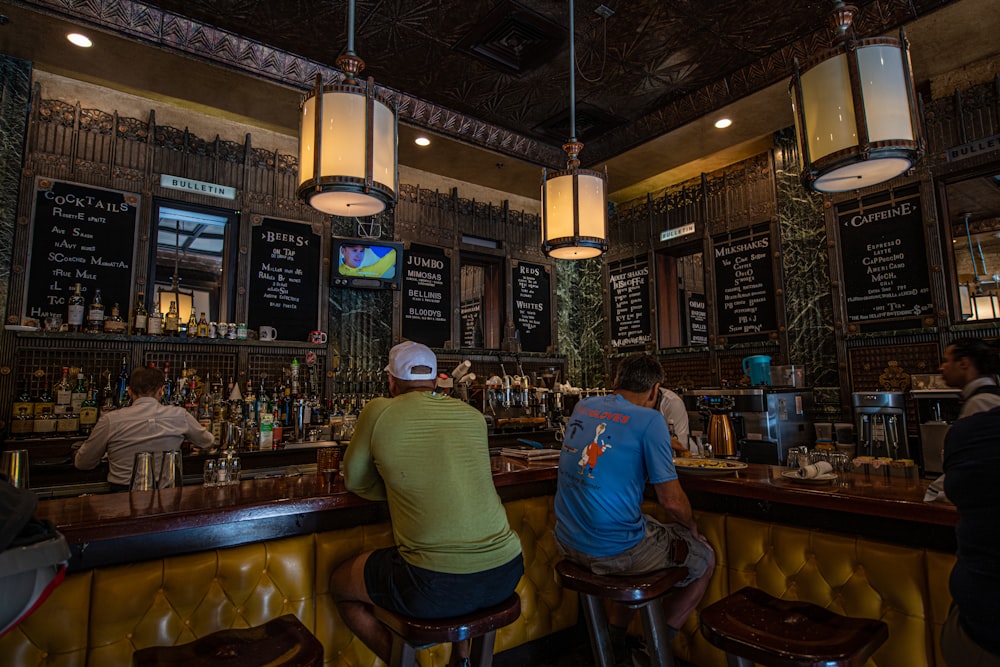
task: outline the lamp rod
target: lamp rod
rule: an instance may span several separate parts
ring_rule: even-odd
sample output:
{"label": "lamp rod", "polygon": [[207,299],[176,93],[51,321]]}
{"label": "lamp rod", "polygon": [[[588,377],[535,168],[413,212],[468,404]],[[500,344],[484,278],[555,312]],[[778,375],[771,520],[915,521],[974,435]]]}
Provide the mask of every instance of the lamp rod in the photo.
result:
{"label": "lamp rod", "polygon": [[347,52],[350,54],[354,54],[354,39],[355,17],[355,0],[348,0],[348,31]]}
{"label": "lamp rod", "polygon": [[571,125],[570,142],[577,142],[576,133],[575,96],[575,27],[574,0],[570,0],[569,5],[570,47],[570,123]]}
{"label": "lamp rod", "polygon": [[970,256],[974,272],[974,279],[977,285],[979,281],[978,274],[978,270],[976,264],[976,260],[969,227],[969,221],[970,213],[964,213],[964,221],[967,240],[969,246]]}

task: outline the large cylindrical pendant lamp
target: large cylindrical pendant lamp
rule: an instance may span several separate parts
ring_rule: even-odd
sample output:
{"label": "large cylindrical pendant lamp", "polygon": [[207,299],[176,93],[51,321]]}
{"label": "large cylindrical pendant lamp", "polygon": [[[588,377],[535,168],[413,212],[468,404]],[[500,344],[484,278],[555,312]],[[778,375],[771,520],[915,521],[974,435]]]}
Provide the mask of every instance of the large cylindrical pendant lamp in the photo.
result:
{"label": "large cylindrical pendant lamp", "polygon": [[883,37],[857,40],[850,36],[854,8],[839,1],[834,13],[841,42],[832,49],[813,58],[801,70],[797,67],[789,86],[802,165],[800,177],[804,186],[822,192],[839,192],[864,188],[895,178],[908,170],[920,159],[922,152],[913,82],[906,40],[902,31],[899,38]]}

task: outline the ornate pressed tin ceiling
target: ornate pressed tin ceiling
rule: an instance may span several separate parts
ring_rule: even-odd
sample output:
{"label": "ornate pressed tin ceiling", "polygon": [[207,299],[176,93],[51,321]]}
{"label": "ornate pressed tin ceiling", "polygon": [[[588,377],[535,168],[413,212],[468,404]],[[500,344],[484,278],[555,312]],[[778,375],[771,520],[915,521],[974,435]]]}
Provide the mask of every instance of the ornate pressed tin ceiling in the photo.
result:
{"label": "ornate pressed tin ceiling", "polygon": [[[577,0],[577,135],[587,146],[581,157],[585,165],[600,163],[790,76],[795,58],[803,61],[830,44],[829,14],[834,0],[603,0]],[[401,121],[537,164],[560,167],[566,162],[560,146],[569,136],[567,3],[563,0],[536,0],[522,4],[511,0],[357,0],[355,50],[367,62],[364,74],[397,93]],[[33,0],[17,3],[105,28],[134,38],[302,90],[309,88],[318,72],[329,82],[341,76],[333,64],[346,42],[346,0]],[[946,0],[860,0],[855,25],[860,36],[886,34],[902,24],[950,3]]]}

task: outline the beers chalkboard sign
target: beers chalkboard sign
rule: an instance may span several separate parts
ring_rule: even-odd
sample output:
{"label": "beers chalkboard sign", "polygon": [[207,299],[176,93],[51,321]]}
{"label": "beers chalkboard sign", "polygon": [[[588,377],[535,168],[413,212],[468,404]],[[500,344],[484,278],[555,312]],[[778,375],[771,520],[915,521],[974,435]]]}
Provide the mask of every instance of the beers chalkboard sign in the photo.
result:
{"label": "beers chalkboard sign", "polygon": [[131,303],[137,219],[140,197],[135,194],[42,178],[37,178],[36,183],[29,254],[29,264],[24,317],[42,320],[47,316],[58,315],[66,322],[68,297],[73,293],[75,283],[80,283],[85,299],[89,303],[96,289],[100,289],[106,311],[109,315],[114,302],[119,304],[123,318],[127,318]]}
{"label": "beers chalkboard sign", "polygon": [[551,308],[550,275],[546,266],[520,262],[512,268],[513,278],[514,322],[522,350],[534,352],[547,352],[551,345]]}
{"label": "beers chalkboard sign", "polygon": [[640,350],[652,341],[650,309],[650,274],[649,263],[644,259],[633,259],[609,264],[609,289],[610,303],[611,345],[617,351]]}
{"label": "beers chalkboard sign", "polygon": [[403,338],[421,343],[431,347],[443,347],[451,338],[451,302],[451,261],[443,249],[414,244],[405,251],[403,267],[401,302],[402,306],[401,321],[401,333]]}
{"label": "beers chalkboard sign", "polygon": [[720,336],[755,335],[777,330],[777,319],[775,306],[771,240],[766,227],[757,227],[740,236],[728,235],[713,240],[713,252],[716,282],[716,301],[718,312],[719,332]]}
{"label": "beers chalkboard sign", "polygon": [[278,340],[306,342],[310,331],[317,329],[319,318],[319,286],[316,276],[324,274],[316,269],[321,264],[322,246],[322,235],[313,232],[310,224],[266,218],[251,227],[248,327],[252,332],[264,325],[275,327]]}
{"label": "beers chalkboard sign", "polygon": [[837,221],[839,233],[848,321],[854,323],[888,319],[915,318],[934,313],[921,215],[919,192],[913,187],[880,196],[873,202],[871,198],[837,206]]}

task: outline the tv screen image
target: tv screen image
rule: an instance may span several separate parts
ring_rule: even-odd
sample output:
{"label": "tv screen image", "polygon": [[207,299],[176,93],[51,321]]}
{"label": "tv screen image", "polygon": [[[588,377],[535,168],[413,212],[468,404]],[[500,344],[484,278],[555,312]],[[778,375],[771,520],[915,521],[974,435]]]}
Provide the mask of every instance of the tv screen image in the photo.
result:
{"label": "tv screen image", "polygon": [[336,240],[333,249],[335,263],[333,284],[338,286],[397,289],[400,279],[400,268],[402,261],[402,244],[374,239],[363,239],[341,238]]}

